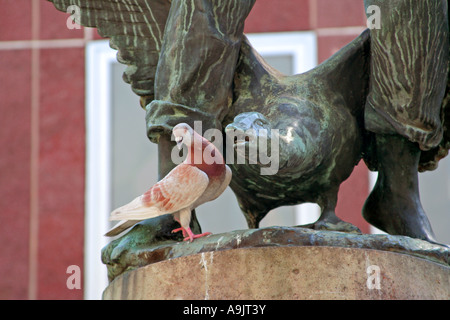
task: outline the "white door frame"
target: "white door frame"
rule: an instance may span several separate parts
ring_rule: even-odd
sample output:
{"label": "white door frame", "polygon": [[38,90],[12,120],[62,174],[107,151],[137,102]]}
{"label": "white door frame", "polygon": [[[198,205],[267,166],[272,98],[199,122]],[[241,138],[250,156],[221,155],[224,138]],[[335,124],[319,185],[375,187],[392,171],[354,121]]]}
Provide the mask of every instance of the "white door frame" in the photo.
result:
{"label": "white door frame", "polygon": [[108,284],[106,267],[101,261],[101,250],[109,241],[104,235],[108,228],[108,219],[111,208],[111,108],[111,65],[117,62],[116,57],[117,51],[110,48],[108,39],[103,41],[93,41],[87,44],[86,49],[86,167],[85,220],[85,254],[84,293],[85,299],[101,299],[102,292]]}

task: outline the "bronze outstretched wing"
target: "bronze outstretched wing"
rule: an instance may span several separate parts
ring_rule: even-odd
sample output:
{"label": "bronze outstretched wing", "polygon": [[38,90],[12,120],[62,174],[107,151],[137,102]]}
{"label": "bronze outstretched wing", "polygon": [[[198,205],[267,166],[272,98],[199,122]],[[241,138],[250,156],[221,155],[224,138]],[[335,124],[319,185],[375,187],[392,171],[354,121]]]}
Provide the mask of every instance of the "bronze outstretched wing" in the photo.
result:
{"label": "bronze outstretched wing", "polygon": [[69,7],[74,5],[78,7],[80,15],[78,23],[87,27],[95,27],[101,36],[110,39],[110,46],[118,51],[117,58],[119,62],[128,66],[123,76],[125,82],[130,84],[134,92],[141,97],[141,105],[144,106],[154,99],[154,80],[164,34],[165,25],[171,6],[171,0],[49,0],[60,11],[66,12]]}

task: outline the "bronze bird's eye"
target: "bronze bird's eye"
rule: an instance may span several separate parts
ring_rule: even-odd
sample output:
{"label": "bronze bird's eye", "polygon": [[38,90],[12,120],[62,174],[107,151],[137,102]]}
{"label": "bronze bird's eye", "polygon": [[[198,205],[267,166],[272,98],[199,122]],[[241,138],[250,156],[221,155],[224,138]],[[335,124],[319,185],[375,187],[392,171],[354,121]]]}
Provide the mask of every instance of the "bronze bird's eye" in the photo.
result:
{"label": "bronze bird's eye", "polygon": [[264,126],[266,123],[264,120],[260,119],[256,119],[255,122],[256,125],[260,126]]}

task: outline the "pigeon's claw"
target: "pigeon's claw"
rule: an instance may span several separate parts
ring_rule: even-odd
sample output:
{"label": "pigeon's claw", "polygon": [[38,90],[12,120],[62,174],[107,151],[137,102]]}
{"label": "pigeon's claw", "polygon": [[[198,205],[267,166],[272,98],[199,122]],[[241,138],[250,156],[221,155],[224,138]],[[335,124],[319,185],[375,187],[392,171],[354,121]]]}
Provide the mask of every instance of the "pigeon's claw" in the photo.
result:
{"label": "pigeon's claw", "polygon": [[194,239],[210,235],[211,234],[212,234],[211,232],[207,232],[199,234],[195,234],[190,230],[192,229],[188,228],[186,230],[189,236],[185,237],[184,241],[188,241],[188,239],[191,243]]}
{"label": "pigeon's claw", "polygon": [[172,233],[174,233],[182,231],[183,235],[183,237],[187,237],[188,235],[188,234],[184,228],[181,227],[173,230],[172,229]]}

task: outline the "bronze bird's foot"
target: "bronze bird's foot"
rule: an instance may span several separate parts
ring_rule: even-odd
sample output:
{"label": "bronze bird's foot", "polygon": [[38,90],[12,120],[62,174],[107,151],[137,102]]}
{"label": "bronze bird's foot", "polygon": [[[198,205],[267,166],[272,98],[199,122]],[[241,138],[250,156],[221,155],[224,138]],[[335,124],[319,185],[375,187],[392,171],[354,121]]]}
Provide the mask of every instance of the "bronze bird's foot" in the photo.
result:
{"label": "bronze bird's foot", "polygon": [[357,234],[362,234],[359,228],[350,223],[341,220],[335,216],[333,217],[329,217],[324,219],[324,218],[320,219],[314,223],[300,226],[301,227],[316,230],[334,231],[350,233]]}
{"label": "bronze bird's foot", "polygon": [[312,229],[317,230],[337,231],[342,232],[358,234],[362,233],[359,228],[350,223],[342,221],[343,220],[335,221],[330,221],[324,220],[322,221],[318,221],[314,223]]}

